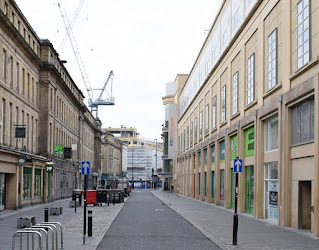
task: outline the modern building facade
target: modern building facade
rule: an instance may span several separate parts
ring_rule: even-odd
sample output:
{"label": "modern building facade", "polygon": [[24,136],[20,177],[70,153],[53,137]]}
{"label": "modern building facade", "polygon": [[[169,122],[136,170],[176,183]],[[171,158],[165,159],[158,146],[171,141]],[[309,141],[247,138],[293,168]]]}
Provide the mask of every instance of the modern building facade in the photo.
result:
{"label": "modern building facade", "polygon": [[165,110],[165,121],[162,127],[163,151],[162,160],[163,158],[162,180],[162,190],[167,191],[172,190],[174,186],[173,175],[173,170],[176,163],[175,159],[176,159],[177,133],[177,113],[176,94],[185,83],[188,75],[181,75],[181,74],[176,77],[175,82],[170,82],[166,84],[165,89],[165,95],[162,99]]}
{"label": "modern building facade", "polygon": [[163,145],[161,142],[157,142],[157,140],[151,140],[141,137],[135,128],[126,128],[125,126],[121,126],[121,128],[108,128],[104,130],[108,131],[116,136],[127,145],[127,160],[126,164],[127,168],[127,173],[126,177],[138,185],[148,183],[152,180],[152,168],[154,172],[153,176],[157,176],[162,169],[162,159]]}
{"label": "modern building facade", "polygon": [[[73,189],[81,187],[80,163],[84,160],[90,162],[94,174],[96,166],[100,166],[100,154],[101,122],[95,119],[83,103],[84,96],[72,79],[49,40],[40,40],[14,1],[0,1],[0,28],[1,32],[0,43],[0,149],[0,210],[7,209],[12,209],[43,202],[47,202],[71,196]],[[90,177],[92,185],[96,178]]]}
{"label": "modern building facade", "polygon": [[318,1],[312,0],[289,1],[267,0],[224,0],[189,75],[178,97],[177,128],[178,138],[178,149],[177,164],[174,170],[175,191],[191,197],[229,208],[234,208],[235,188],[234,159],[238,157],[243,160],[243,172],[239,174],[238,207],[239,212],[252,214],[255,218],[264,218],[289,227],[309,229],[315,236],[319,236],[319,171],[318,167],[319,145],[319,128],[314,125],[318,123],[319,111],[318,98],[319,48]]}

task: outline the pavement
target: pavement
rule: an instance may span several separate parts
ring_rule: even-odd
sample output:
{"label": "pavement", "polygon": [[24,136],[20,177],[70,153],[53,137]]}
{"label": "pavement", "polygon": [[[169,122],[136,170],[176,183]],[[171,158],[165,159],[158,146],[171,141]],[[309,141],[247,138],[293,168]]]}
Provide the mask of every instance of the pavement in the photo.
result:
{"label": "pavement", "polygon": [[[92,237],[85,236],[85,244],[83,244],[83,222],[84,206],[78,207],[75,214],[75,208],[69,208],[70,197],[66,199],[60,200],[44,204],[31,206],[15,210],[8,210],[2,211],[0,216],[3,220],[0,220],[0,250],[5,250],[12,249],[12,237],[16,231],[21,229],[17,229],[17,218],[25,216],[37,216],[36,223],[40,223],[44,221],[44,209],[52,207],[63,207],[63,213],[60,215],[49,215],[49,222],[61,222],[63,229],[63,249],[94,250],[100,242],[113,221],[118,214],[125,203],[116,203],[113,205],[112,203],[108,206],[103,203],[102,206],[87,205],[87,211],[92,210],[92,221],[93,226],[92,231]],[[20,242],[19,237],[16,237],[15,249],[20,249]],[[60,250],[61,248],[61,242],[60,231],[58,228],[58,244]],[[26,245],[26,241],[24,238],[22,249],[27,249]],[[49,232],[49,249],[51,249],[51,236]],[[31,236],[30,239],[30,250],[31,246]]]}
{"label": "pavement", "polygon": [[237,246],[232,246],[233,219],[234,211],[209,203],[204,202],[188,197],[179,194],[160,191],[151,191],[156,196],[174,210],[181,215],[198,229],[208,238],[223,249],[310,249],[319,249],[319,238],[312,235],[309,230],[303,230],[280,226],[266,219],[257,219],[247,214],[241,213],[237,214],[239,219],[238,228]]}
{"label": "pavement", "polygon": [[[309,230],[303,230],[280,226],[264,219],[257,219],[247,214],[239,214],[239,221],[237,246],[232,246],[233,214],[233,210],[228,209],[181,195],[157,190],[151,192],[162,201],[167,206],[173,209],[191,223],[209,239],[223,249],[319,249],[319,238],[312,235]],[[31,206],[16,210],[9,210],[1,211],[0,220],[0,250],[5,250],[12,249],[12,237],[17,230],[17,218],[27,215],[32,216],[37,216],[37,223],[44,222],[44,208],[57,207],[63,207],[63,213],[60,215],[49,215],[49,221],[62,223],[63,228],[63,249],[92,250],[96,249],[114,220],[121,210],[125,203],[118,203],[100,206],[96,206],[88,205],[87,210],[92,210],[93,218],[93,237],[85,237],[85,244],[83,244],[83,206],[77,208],[76,214],[74,208],[69,208],[70,198],[49,203]],[[20,240],[17,237],[15,249],[19,249]],[[59,250],[61,247],[61,239],[59,234]],[[132,195],[128,199],[134,197],[134,189]]]}

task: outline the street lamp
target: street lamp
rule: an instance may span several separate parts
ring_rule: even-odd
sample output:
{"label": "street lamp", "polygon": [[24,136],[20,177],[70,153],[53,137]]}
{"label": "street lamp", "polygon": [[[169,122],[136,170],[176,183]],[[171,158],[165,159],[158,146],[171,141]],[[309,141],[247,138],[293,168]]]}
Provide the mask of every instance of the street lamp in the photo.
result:
{"label": "street lamp", "polygon": [[[155,170],[156,168],[156,174],[157,172],[157,140],[155,137],[156,149],[156,155],[155,153],[156,159],[156,165],[154,166],[156,166]],[[156,182],[156,187],[157,185],[157,180]],[[157,177],[158,179],[158,176]],[[155,188],[155,187],[154,186],[154,188]]]}

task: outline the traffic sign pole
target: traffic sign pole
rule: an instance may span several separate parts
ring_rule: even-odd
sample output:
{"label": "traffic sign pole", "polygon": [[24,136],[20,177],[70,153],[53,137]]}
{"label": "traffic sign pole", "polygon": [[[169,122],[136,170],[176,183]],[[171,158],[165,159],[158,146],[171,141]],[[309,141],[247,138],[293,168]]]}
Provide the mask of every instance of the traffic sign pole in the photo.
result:
{"label": "traffic sign pole", "polygon": [[235,175],[236,173],[235,186],[236,190],[235,191],[235,208],[233,224],[233,245],[237,245],[237,240],[238,224],[238,218],[237,209],[238,193],[238,174],[236,171]]}
{"label": "traffic sign pole", "polygon": [[84,178],[84,221],[83,236],[83,244],[85,244],[86,226],[86,210],[87,200],[86,202],[87,194],[87,176],[85,173]]}

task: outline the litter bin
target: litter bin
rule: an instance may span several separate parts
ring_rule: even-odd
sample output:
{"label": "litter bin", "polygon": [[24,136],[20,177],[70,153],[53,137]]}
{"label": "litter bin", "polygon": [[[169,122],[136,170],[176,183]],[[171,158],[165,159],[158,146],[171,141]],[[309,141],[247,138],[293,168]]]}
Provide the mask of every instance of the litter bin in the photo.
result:
{"label": "litter bin", "polygon": [[77,198],[79,202],[79,206],[81,206],[82,202],[82,190],[78,189],[74,189],[76,190],[73,190],[72,197],[72,201],[76,201]]}
{"label": "litter bin", "polygon": [[97,190],[97,203],[107,203],[107,190]]}

